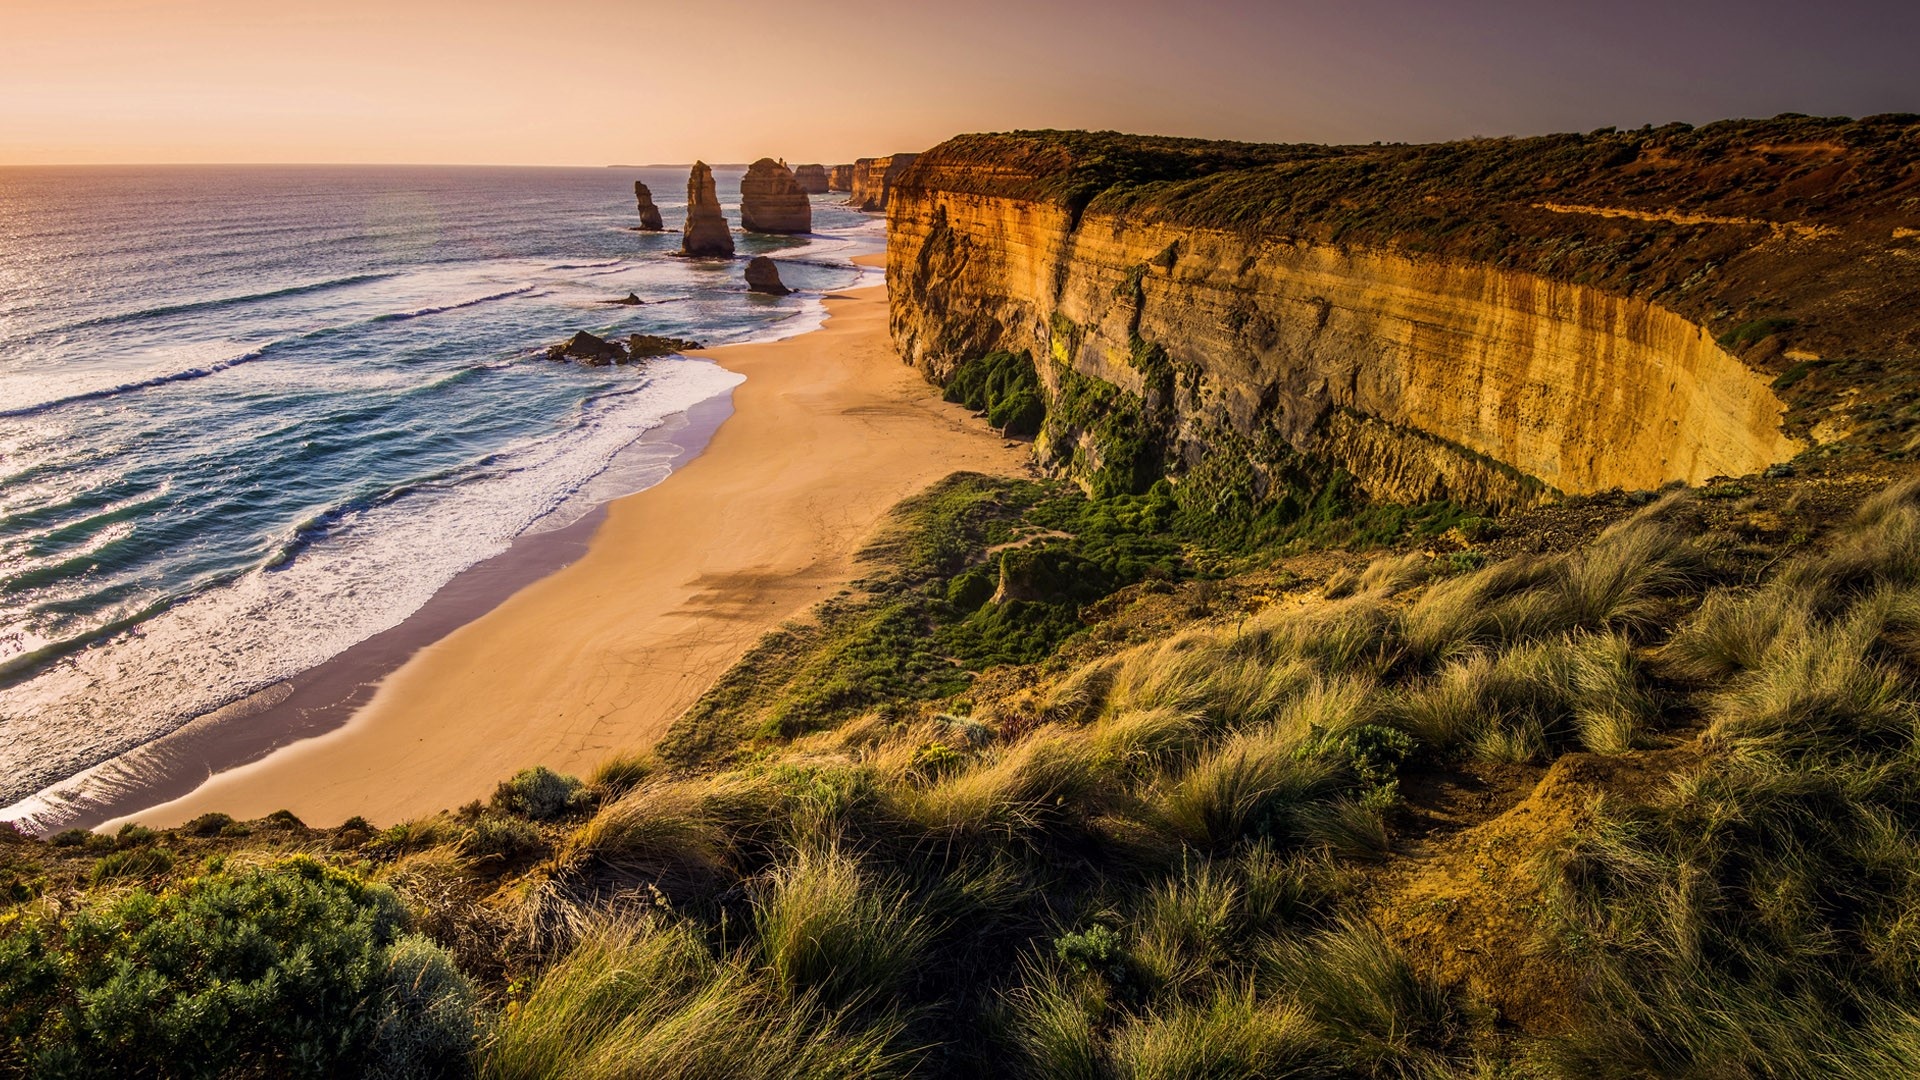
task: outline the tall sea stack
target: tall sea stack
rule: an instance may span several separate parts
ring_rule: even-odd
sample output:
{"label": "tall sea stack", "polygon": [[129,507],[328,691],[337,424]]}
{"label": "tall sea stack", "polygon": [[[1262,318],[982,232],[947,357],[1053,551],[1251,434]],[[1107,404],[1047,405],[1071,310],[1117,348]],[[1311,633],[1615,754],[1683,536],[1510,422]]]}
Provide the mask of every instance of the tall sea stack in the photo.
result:
{"label": "tall sea stack", "polygon": [[818,164],[804,164],[796,167],[794,171],[795,181],[802,190],[809,194],[823,194],[829,191],[829,180],[825,166]]}
{"label": "tall sea stack", "polygon": [[664,226],[660,212],[653,200],[648,186],[640,181],[635,181],[634,188],[637,200],[640,222],[639,229],[646,231],[662,231]]}
{"label": "tall sea stack", "polygon": [[687,216],[684,229],[682,254],[690,256],[712,256],[731,257],[734,253],[734,243],[728,224],[721,211],[711,169],[702,161],[695,161],[688,182]]}
{"label": "tall sea stack", "polygon": [[854,168],[852,164],[833,165],[829,171],[828,188],[829,192],[850,192]]}
{"label": "tall sea stack", "polygon": [[751,165],[741,183],[741,220],[743,229],[752,232],[782,234],[811,232],[811,207],[807,194],[796,182],[793,174],[784,163],[768,158],[761,158]]}

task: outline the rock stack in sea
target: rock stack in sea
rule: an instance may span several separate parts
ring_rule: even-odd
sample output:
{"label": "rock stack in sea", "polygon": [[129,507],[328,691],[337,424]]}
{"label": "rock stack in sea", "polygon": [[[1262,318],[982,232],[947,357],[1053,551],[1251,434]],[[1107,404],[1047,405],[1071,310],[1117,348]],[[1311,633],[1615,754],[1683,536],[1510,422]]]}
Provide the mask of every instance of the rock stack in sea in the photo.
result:
{"label": "rock stack in sea", "polygon": [[745,279],[751,292],[775,295],[787,295],[793,291],[785,286],[780,278],[776,262],[765,256],[757,256],[750,261],[745,271]]}
{"label": "rock stack in sea", "polygon": [[644,231],[662,231],[664,226],[660,212],[653,200],[650,190],[646,184],[636,180],[634,186],[640,220],[640,229]]}
{"label": "rock stack in sea", "polygon": [[793,174],[784,163],[763,157],[751,165],[741,182],[741,221],[744,231],[780,234],[806,233],[811,231],[811,205],[806,193],[796,182]]}
{"label": "rock stack in sea", "polygon": [[852,164],[833,165],[829,171],[828,190],[832,192],[850,192],[854,168]]}
{"label": "rock stack in sea", "polygon": [[885,211],[893,182],[919,155],[910,153],[900,153],[884,157],[858,159],[851,167],[848,205],[867,211]]}
{"label": "rock stack in sea", "polygon": [[721,211],[711,169],[702,161],[695,161],[688,181],[687,216],[684,228],[682,254],[692,256],[718,256],[731,257],[734,253],[734,243],[729,226]]}
{"label": "rock stack in sea", "polygon": [[794,168],[795,181],[802,190],[809,194],[823,194],[829,191],[829,180],[825,166],[818,164],[803,164]]}

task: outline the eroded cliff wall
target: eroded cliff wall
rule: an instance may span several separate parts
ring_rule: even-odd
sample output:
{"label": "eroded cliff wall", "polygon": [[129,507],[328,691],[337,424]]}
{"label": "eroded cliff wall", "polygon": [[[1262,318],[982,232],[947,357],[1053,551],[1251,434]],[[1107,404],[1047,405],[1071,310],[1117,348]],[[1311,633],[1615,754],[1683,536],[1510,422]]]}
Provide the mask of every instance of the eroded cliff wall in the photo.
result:
{"label": "eroded cliff wall", "polygon": [[903,153],[882,157],[858,159],[850,168],[847,189],[849,193],[848,205],[867,211],[881,211],[887,208],[891,188],[898,178],[916,159],[917,154]]}
{"label": "eroded cliff wall", "polygon": [[1787,407],[1771,386],[1777,376],[1738,355],[1698,321],[1648,297],[1468,255],[1310,234],[1315,230],[1201,226],[1166,211],[1180,197],[1097,198],[1029,146],[998,164],[972,144],[962,154],[936,147],[894,184],[888,205],[892,332],[907,359],[941,382],[961,363],[996,349],[1031,352],[1053,409],[1035,449],[1044,461],[1083,477],[1103,466],[1099,412],[1132,409],[1164,444],[1164,471],[1179,477],[1225,457],[1265,478],[1297,453],[1345,469],[1377,497],[1406,502],[1450,497],[1481,506],[1513,505],[1548,496],[1749,474],[1792,457],[1807,445],[1782,430]]}

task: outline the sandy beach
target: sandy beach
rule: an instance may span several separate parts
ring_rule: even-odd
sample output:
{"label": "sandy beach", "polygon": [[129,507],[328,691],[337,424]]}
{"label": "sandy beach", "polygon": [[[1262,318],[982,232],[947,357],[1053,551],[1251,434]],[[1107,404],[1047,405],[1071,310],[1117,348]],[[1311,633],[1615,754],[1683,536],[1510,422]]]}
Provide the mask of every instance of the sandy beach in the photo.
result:
{"label": "sandy beach", "polygon": [[584,555],[410,657],[344,726],[213,778],[185,796],[128,817],[161,828],[215,810],[250,819],[284,808],[322,827],[359,814],[382,826],[484,798],[501,778],[531,764],[582,774],[613,753],[646,748],[762,634],[831,594],[854,576],[852,554],[893,504],[955,470],[1019,473],[1027,455],[951,404],[897,357],[887,336],[885,289],[877,287],[831,296],[824,328],[780,342],[727,347],[702,354],[747,377],[733,393],[733,411],[703,452],[658,485],[610,504]]}

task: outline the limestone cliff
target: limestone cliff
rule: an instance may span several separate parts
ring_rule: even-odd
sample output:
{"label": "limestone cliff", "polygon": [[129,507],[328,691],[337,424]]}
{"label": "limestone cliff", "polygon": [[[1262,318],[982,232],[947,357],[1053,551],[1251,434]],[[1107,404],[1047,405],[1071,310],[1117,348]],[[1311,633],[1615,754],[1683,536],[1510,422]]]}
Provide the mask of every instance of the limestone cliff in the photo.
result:
{"label": "limestone cliff", "polygon": [[850,192],[854,166],[850,164],[833,165],[829,171],[828,188],[830,192]]}
{"label": "limestone cliff", "polygon": [[848,183],[849,198],[848,205],[867,211],[881,211],[886,209],[891,188],[897,179],[916,160],[917,154],[902,153],[883,157],[857,159],[851,167]]}
{"label": "limestone cliff", "polygon": [[733,256],[734,242],[728,224],[721,211],[711,170],[703,161],[696,161],[691,170],[688,184],[687,215],[683,233],[682,254],[690,256]]}
{"label": "limestone cliff", "polygon": [[829,179],[825,167],[819,164],[803,164],[794,168],[795,183],[808,194],[823,194],[829,192]]}
{"label": "limestone cliff", "polygon": [[[1920,317],[1885,318],[1879,304],[1920,287],[1920,251],[1906,252],[1888,219],[1920,186],[1887,147],[1920,145],[1920,124],[1898,118],[1834,130],[1708,129],[1391,148],[1268,147],[1061,133],[963,137],[931,150],[892,184],[888,214],[892,331],[905,356],[937,381],[993,349],[1032,354],[1050,409],[1035,448],[1043,461],[1085,479],[1146,446],[1156,474],[1263,492],[1305,462],[1341,468],[1377,497],[1511,506],[1552,495],[1753,473],[1805,449],[1808,420],[1859,398],[1858,364],[1823,361],[1829,353],[1920,359]],[[1784,159],[1772,170],[1793,195],[1764,217],[1752,206],[1661,204],[1648,191],[1748,193],[1758,181],[1738,170],[1739,148]]]}
{"label": "limestone cliff", "polygon": [[654,202],[649,187],[643,182],[635,180],[634,187],[640,221],[639,228],[644,231],[660,231],[664,228],[660,211]]}
{"label": "limestone cliff", "polygon": [[796,234],[811,232],[811,204],[805,191],[797,184],[793,173],[784,163],[770,158],[761,158],[752,164],[741,181],[741,225],[745,231],[778,234]]}

